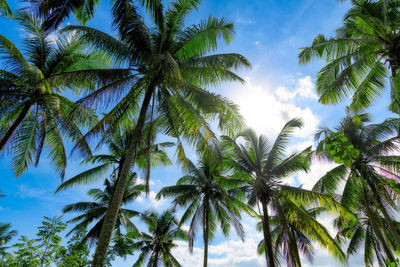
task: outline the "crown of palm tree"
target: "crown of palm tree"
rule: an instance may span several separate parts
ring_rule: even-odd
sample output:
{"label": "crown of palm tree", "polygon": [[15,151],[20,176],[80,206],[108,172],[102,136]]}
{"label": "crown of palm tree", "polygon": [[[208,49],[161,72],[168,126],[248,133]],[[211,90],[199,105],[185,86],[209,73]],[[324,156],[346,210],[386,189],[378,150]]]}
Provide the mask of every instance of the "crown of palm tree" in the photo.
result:
{"label": "crown of palm tree", "polygon": [[[96,7],[100,4],[100,0],[64,0],[60,1],[54,0],[27,0],[30,4],[29,9],[39,16],[45,19],[45,23],[44,26],[46,30],[54,30],[58,28],[62,22],[63,22],[73,13],[79,22],[86,23],[93,18]],[[159,0],[139,0],[136,2],[145,7],[149,13],[155,15],[156,9],[159,4]],[[113,11],[117,7],[125,4],[129,4],[129,0],[117,0],[111,1],[114,6]],[[113,12],[112,15],[116,18],[121,14],[118,12]],[[3,4],[7,0],[1,0],[0,5]]]}
{"label": "crown of palm tree", "polygon": [[[115,189],[115,175],[110,182],[110,179],[105,179],[104,183],[105,189],[92,189],[86,194],[95,200],[92,202],[79,202],[67,205],[63,209],[64,213],[78,212],[83,213],[68,221],[68,223],[76,224],[67,235],[80,231],[82,229],[86,229],[90,224],[94,223],[94,224],[83,239],[82,242],[89,242],[92,246],[98,239],[107,209],[111,201],[112,195]],[[144,192],[145,186],[141,184],[136,184],[137,179],[135,173],[133,173],[128,180],[123,197],[122,206],[132,202]],[[127,230],[133,232],[138,232],[137,228],[131,220],[131,218],[140,214],[138,211],[124,208],[119,208],[118,218],[115,227],[116,231],[121,231],[121,225]]]}
{"label": "crown of palm tree", "polygon": [[135,251],[139,250],[140,252],[138,260],[132,265],[136,267],[143,266],[144,262],[148,261],[147,266],[158,267],[162,261],[164,266],[179,267],[181,266],[171,252],[171,249],[178,246],[173,242],[176,240],[187,240],[187,232],[179,228],[179,224],[177,219],[174,215],[172,211],[167,210],[160,214],[158,214],[154,211],[150,212],[150,211],[143,213],[140,218],[148,226],[148,233],[142,232],[138,235],[138,241],[132,245],[132,250]]}
{"label": "crown of palm tree", "polygon": [[[352,145],[360,152],[358,157],[353,159],[350,166],[341,164],[325,174],[314,186],[314,190],[332,194],[337,193],[339,184],[345,183],[344,189],[340,197],[340,201],[342,205],[358,214],[359,220],[343,227],[343,221],[339,218],[337,224],[340,230],[339,236],[351,238],[347,252],[349,257],[357,252],[363,239],[365,240],[365,250],[364,259],[367,264],[372,264],[374,260],[374,252],[381,263],[385,254],[392,262],[394,258],[394,252],[399,247],[399,233],[397,229],[398,222],[394,220],[394,214],[397,210],[396,200],[399,194],[399,190],[396,185],[399,178],[400,156],[397,155],[399,142],[399,138],[395,137],[398,129],[398,119],[389,119],[380,124],[368,124],[371,117],[367,114],[355,114],[349,111],[347,115],[335,130],[343,133]],[[319,144],[317,154],[326,159],[332,160],[331,156],[325,152],[325,143],[323,139]],[[333,132],[329,129],[322,129],[316,135],[317,140]],[[377,252],[376,248],[380,248]]]}
{"label": "crown of palm tree", "polygon": [[[63,89],[68,88],[79,90],[93,86],[93,82],[108,70],[99,70],[108,65],[108,59],[100,53],[86,53],[84,44],[73,35],[67,36],[61,36],[55,40],[52,36],[43,31],[42,22],[34,18],[27,13],[20,13],[17,17],[27,36],[23,41],[24,45],[23,53],[10,41],[0,34],[0,52],[2,56],[4,69],[0,69],[0,152],[6,144],[13,155],[13,165],[16,175],[21,175],[31,164],[38,164],[43,149],[48,149],[48,157],[63,178],[66,165],[66,153],[63,140],[64,136],[73,141],[82,140],[81,130],[91,126],[97,121],[92,111],[75,103],[61,94]],[[81,145],[88,149],[87,144],[82,141]]]}
{"label": "crown of palm tree", "polygon": [[386,1],[352,0],[352,9],[344,16],[344,24],[341,28],[337,29],[334,37],[328,39],[322,35],[317,36],[310,47],[305,47],[299,55],[299,60],[301,64],[309,63],[315,57],[324,59],[327,63],[318,74],[316,85],[317,91],[320,96],[320,103],[335,104],[347,98],[352,93],[352,108],[359,109],[365,108],[372,104],[385,88],[387,83],[386,78],[390,77],[386,64],[391,69],[392,83],[392,102],[391,109],[396,112],[400,112],[398,108],[399,102],[399,81],[397,72],[400,66],[399,48],[400,34],[398,29],[400,22],[399,1]]}
{"label": "crown of palm tree", "polygon": [[[118,176],[121,166],[126,155],[129,141],[135,128],[135,123],[131,122],[130,126],[126,126],[125,131],[110,133],[102,138],[97,146],[98,149],[104,145],[108,148],[108,154],[103,154],[93,155],[83,161],[83,163],[98,164],[98,165],[71,178],[65,181],[57,188],[56,193],[74,186],[85,185],[92,183],[100,179],[104,179],[105,175],[111,175],[112,179]],[[166,166],[172,164],[165,150],[166,148],[174,146],[174,143],[170,142],[164,142],[156,143],[155,141],[160,121],[158,118],[146,124],[143,134],[143,138],[139,148],[135,163],[135,167],[139,170],[143,170],[145,179],[146,191],[149,191],[149,181],[151,168],[162,166]],[[129,175],[136,175],[132,170]]]}

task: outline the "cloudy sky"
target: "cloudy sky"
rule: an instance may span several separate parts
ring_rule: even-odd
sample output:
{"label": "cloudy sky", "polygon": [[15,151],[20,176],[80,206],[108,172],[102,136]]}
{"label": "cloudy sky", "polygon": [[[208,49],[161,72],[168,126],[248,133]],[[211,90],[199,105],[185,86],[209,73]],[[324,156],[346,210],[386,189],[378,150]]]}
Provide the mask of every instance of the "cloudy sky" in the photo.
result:
{"label": "cloudy sky", "polygon": [[[246,84],[225,84],[219,88],[211,89],[230,98],[238,104],[249,126],[261,133],[273,137],[290,118],[303,117],[305,124],[304,128],[296,133],[296,137],[290,150],[298,150],[313,144],[313,133],[320,126],[335,126],[340,118],[344,116],[344,104],[339,106],[325,106],[318,104],[314,88],[315,76],[322,63],[318,62],[305,66],[298,66],[297,55],[300,48],[310,44],[317,34],[323,33],[329,36],[340,24],[348,4],[333,0],[203,0],[201,7],[188,18],[187,23],[195,23],[211,14],[220,17],[224,17],[235,23],[236,37],[229,47],[221,48],[219,52],[237,52],[247,57],[253,65],[253,69],[240,71],[240,75],[245,78]],[[43,216],[61,215],[62,206],[77,201],[90,200],[86,195],[87,189],[95,186],[76,188],[54,195],[54,192],[60,181],[46,159],[42,158],[41,162],[37,168],[33,168],[19,178],[14,178],[10,169],[10,162],[7,156],[0,158],[0,189],[7,197],[0,199],[0,222],[9,222],[23,235],[33,237]],[[211,242],[209,266],[265,266],[264,259],[256,255],[256,247],[262,236],[255,229],[255,221],[250,218],[244,218],[243,223],[246,230],[246,242],[242,243],[233,232],[230,238],[226,239],[219,235]],[[161,187],[174,184],[182,174],[177,166],[155,169],[152,174],[151,193],[149,199],[142,197],[131,208],[140,210],[150,208],[164,209],[170,206],[169,200],[154,201],[154,196]],[[291,177],[288,182],[310,189],[319,177],[332,167],[330,164],[315,162],[308,174],[301,173],[295,177]],[[201,266],[202,258],[202,243],[200,239],[196,244],[193,255],[189,255],[186,244],[181,243],[174,253],[183,266]],[[14,22],[0,19],[0,33],[18,44],[23,33]],[[96,13],[95,18],[89,25],[111,33],[109,8],[103,5]],[[316,249],[315,261],[312,266],[339,266],[324,250]],[[385,111],[388,97],[383,96],[371,110],[376,121],[382,121],[389,114]],[[82,159],[72,158],[68,163],[67,178],[71,177],[86,168],[79,164]],[[119,259],[115,266],[131,266],[135,257],[128,257],[126,261]],[[351,258],[349,266],[363,266],[361,257]],[[320,220],[334,233],[329,224],[332,218],[325,216]],[[20,5],[15,1],[8,0],[14,9]],[[304,266],[312,265],[304,260]]]}

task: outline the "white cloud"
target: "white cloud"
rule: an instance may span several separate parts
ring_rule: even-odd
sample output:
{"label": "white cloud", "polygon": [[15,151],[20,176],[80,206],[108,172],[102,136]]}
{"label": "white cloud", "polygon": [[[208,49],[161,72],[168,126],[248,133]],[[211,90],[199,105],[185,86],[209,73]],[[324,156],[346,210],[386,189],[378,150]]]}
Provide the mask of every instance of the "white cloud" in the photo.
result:
{"label": "white cloud", "polygon": [[232,96],[233,101],[239,104],[242,115],[246,120],[249,127],[253,128],[259,133],[268,135],[278,133],[287,121],[296,117],[302,118],[304,122],[304,127],[295,133],[295,136],[305,138],[311,136],[318,127],[320,121],[317,115],[313,113],[309,107],[301,108],[294,103],[295,96],[306,98],[314,98],[311,94],[312,88],[311,78],[307,76],[298,80],[294,91],[289,91],[279,86],[277,90],[271,90],[266,86],[255,84],[248,79],[247,80],[246,88],[239,88]]}
{"label": "white cloud", "polygon": [[336,164],[331,162],[318,160],[314,160],[311,165],[310,167],[310,171],[306,173],[304,172],[299,172],[297,178],[299,182],[302,186],[302,188],[307,189],[312,189],[312,188],[319,179],[325,174],[332,169],[338,165]]}
{"label": "white cloud", "polygon": [[150,191],[148,196],[147,196],[144,194],[140,195],[137,199],[136,202],[140,205],[141,205],[143,209],[154,209],[161,210],[166,207],[169,203],[166,198],[162,198],[159,200],[156,199],[156,194],[154,191]]}

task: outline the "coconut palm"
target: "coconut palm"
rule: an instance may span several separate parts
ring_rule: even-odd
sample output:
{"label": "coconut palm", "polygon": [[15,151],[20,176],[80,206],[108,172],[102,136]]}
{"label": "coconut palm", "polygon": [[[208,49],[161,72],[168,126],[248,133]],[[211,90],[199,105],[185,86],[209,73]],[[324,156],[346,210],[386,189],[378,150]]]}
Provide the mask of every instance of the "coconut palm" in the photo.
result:
{"label": "coconut palm", "polygon": [[[279,223],[285,228],[291,241],[292,247],[296,245],[295,236],[289,230],[289,223],[294,221],[297,216],[302,216],[301,206],[317,205],[317,203],[324,206],[329,207],[332,212],[336,212],[339,210],[348,218],[352,217],[351,213],[341,207],[332,197],[319,193],[283,184],[281,180],[300,171],[307,171],[309,167],[311,155],[311,147],[299,152],[286,157],[285,149],[288,144],[290,136],[295,129],[301,127],[302,123],[300,119],[294,119],[286,123],[273,144],[267,138],[262,135],[258,137],[254,131],[250,129],[245,130],[234,139],[227,137],[223,137],[225,149],[228,156],[232,158],[230,163],[232,168],[238,177],[242,176],[247,183],[248,203],[252,206],[258,206],[259,212],[262,219],[263,232],[265,243],[265,253],[267,265],[271,267],[276,266],[278,260],[274,252],[270,224],[270,210],[274,211],[275,216],[279,219]],[[336,247],[332,247],[332,252],[334,256],[342,262],[346,260],[343,252]],[[292,259],[299,259],[297,248],[289,251],[290,255]],[[312,217],[308,217],[304,215],[305,224],[315,225],[315,221]],[[282,201],[284,201],[286,206],[290,206],[292,212],[285,211]]]}
{"label": "coconut palm", "polygon": [[[13,156],[12,165],[17,176],[22,174],[31,164],[37,165],[44,149],[48,150],[48,157],[63,178],[66,165],[66,154],[63,137],[68,137],[69,140],[75,141],[82,138],[81,130],[90,127],[96,120],[93,112],[73,102],[61,94],[63,89],[67,87],[77,90],[82,90],[90,87],[105,74],[109,75],[110,71],[98,69],[108,65],[106,58],[99,53],[86,53],[85,45],[73,35],[67,36],[61,36],[56,40],[42,30],[42,22],[34,18],[27,13],[19,13],[18,20],[24,31],[26,36],[23,41],[25,54],[21,52],[14,43],[0,34],[0,53],[4,61],[0,70],[0,151],[4,152],[6,144]],[[85,145],[82,141],[80,144]]]}
{"label": "coconut palm", "polygon": [[203,87],[209,85],[217,86],[224,81],[244,81],[232,71],[242,66],[249,66],[248,62],[243,56],[236,54],[228,54],[210,55],[218,46],[220,36],[227,45],[233,39],[233,24],[225,20],[210,17],[199,24],[183,28],[184,19],[199,4],[196,0],[174,1],[164,13],[162,3],[157,4],[157,9],[153,16],[155,23],[149,28],[129,1],[120,2],[118,16],[119,23],[115,25],[119,35],[117,39],[95,29],[84,26],[68,26],[66,30],[78,32],[84,40],[125,64],[132,73],[129,77],[117,80],[109,86],[105,86],[82,98],[80,104],[103,104],[120,96],[123,97],[85,137],[89,137],[99,133],[117,129],[133,116],[137,116],[137,126],[119,174],[118,183],[113,200],[105,220],[104,229],[100,238],[92,266],[101,266],[105,259],[112,232],[110,230],[115,223],[117,213],[122,197],[124,185],[131,167],[135,160],[138,145],[141,139],[143,124],[148,113],[162,117],[164,133],[177,138],[178,156],[182,159],[186,158],[181,139],[185,138],[190,145],[202,141],[206,142],[215,139],[214,135],[205,119],[219,118],[219,125],[230,131],[242,125],[242,120],[237,111],[237,106],[221,96],[206,91]]}
{"label": "coconut palm", "polygon": [[7,255],[8,253],[5,251],[8,247],[5,246],[13,237],[17,235],[17,232],[14,230],[10,230],[11,226],[11,224],[9,223],[0,223],[0,256],[2,257]]}
{"label": "coconut palm", "polygon": [[[72,14],[70,13],[74,13],[76,19],[80,22],[85,23],[92,18],[93,18],[96,7],[100,4],[100,0],[56,0],[58,1],[50,0],[27,0],[31,5],[29,8],[37,15],[45,19],[45,28],[49,30],[54,30]],[[157,4],[160,2],[156,0],[139,0],[136,2],[147,8],[150,13],[154,14]],[[120,10],[117,8],[126,4],[130,1],[122,0],[117,0],[115,1],[109,1],[113,3],[113,12],[112,14],[115,19],[122,14],[119,12],[125,12]]]}
{"label": "coconut palm", "polygon": [[335,104],[348,98],[348,94],[352,94],[351,108],[356,109],[365,108],[372,104],[386,87],[388,81],[391,77],[391,109],[400,114],[399,104],[400,88],[399,70],[400,64],[400,48],[399,44],[400,36],[399,28],[400,20],[399,1],[352,0],[352,7],[345,16],[343,21],[344,25],[336,30],[336,34],[330,39],[320,34],[315,38],[311,46],[305,47],[299,55],[299,60],[302,65],[308,63],[314,58],[321,58],[328,63],[318,73],[316,85],[317,92],[320,96],[320,102],[326,104]]}
{"label": "coconut palm", "polygon": [[187,240],[187,232],[178,227],[179,224],[177,219],[174,215],[172,211],[167,210],[161,214],[157,214],[155,211],[143,213],[140,218],[148,226],[148,233],[142,232],[137,237],[138,241],[132,245],[132,250],[135,251],[139,250],[140,252],[137,261],[132,265],[135,267],[143,266],[145,261],[148,261],[147,266],[156,267],[160,266],[161,261],[163,266],[180,267],[180,264],[171,252],[172,248],[177,247],[174,241],[179,240]]}
{"label": "coconut palm", "polygon": [[10,7],[9,6],[7,2],[7,0],[0,0],[0,14],[4,16],[5,17],[13,17],[13,14]]}
{"label": "coconut palm", "polygon": [[[99,143],[97,147],[99,148],[105,144],[108,149],[108,154],[100,154],[91,156],[84,161],[84,163],[98,164],[98,165],[75,176],[65,181],[57,188],[56,193],[74,186],[86,185],[103,178],[108,174],[112,177],[117,177],[127,152],[127,147],[135,129],[135,124],[131,122],[124,131],[111,133],[103,138]],[[151,168],[162,166],[166,166],[172,164],[166,153],[165,149],[174,145],[174,143],[168,142],[155,143],[159,125],[162,122],[157,118],[151,122],[146,123],[143,135],[142,142],[139,147],[135,163],[138,170],[143,170],[145,177],[145,186],[148,191]],[[134,176],[135,174],[132,170],[129,176]]]}
{"label": "coconut palm", "polygon": [[184,207],[185,211],[181,218],[180,225],[190,220],[189,235],[189,251],[193,252],[193,245],[196,234],[198,230],[198,225],[202,227],[204,246],[204,253],[203,266],[207,266],[208,256],[208,246],[209,242],[214,236],[217,229],[217,223],[225,236],[229,235],[232,224],[239,236],[243,241],[245,236],[243,228],[240,222],[241,217],[239,212],[244,211],[250,212],[251,208],[244,204],[245,194],[242,187],[244,181],[228,177],[221,158],[216,155],[211,157],[203,157],[197,168],[192,162],[188,161],[188,166],[185,171],[186,175],[179,179],[176,185],[162,188],[156,197],[173,197],[173,207]]}
{"label": "coconut palm", "polygon": [[[336,193],[341,182],[345,184],[340,203],[348,209],[358,213],[360,220],[352,224],[338,225],[344,234],[351,230],[354,234],[354,242],[350,244],[348,251],[349,255],[355,254],[362,239],[365,238],[366,245],[365,262],[373,263],[372,248],[380,248],[390,260],[394,260],[393,252],[400,247],[400,237],[394,215],[397,211],[397,200],[399,196],[399,190],[396,185],[399,177],[400,157],[398,151],[399,138],[394,137],[398,130],[398,119],[389,119],[380,124],[368,124],[371,117],[367,114],[355,114],[349,111],[347,115],[334,131],[343,133],[352,146],[359,151],[359,155],[348,164],[341,164],[325,174],[314,186],[314,190],[331,194]],[[332,156],[327,152],[325,137],[330,136],[332,130],[326,128],[320,130],[316,137],[323,140],[319,143],[317,153],[325,159],[333,160]],[[381,258],[377,253],[377,259]]]}
{"label": "coconut palm", "polygon": [[[307,209],[300,206],[293,208],[290,202],[285,202],[284,200],[279,202],[287,217],[287,226],[283,225],[276,213],[270,216],[271,233],[271,237],[273,244],[273,250],[276,255],[285,260],[287,266],[301,266],[300,258],[293,258],[293,255],[297,256],[301,255],[308,259],[312,263],[314,260],[314,251],[313,242],[319,243],[322,247],[326,247],[330,252],[341,251],[341,249],[338,244],[330,235],[328,230],[316,220],[316,217],[322,213],[324,209],[322,208],[317,208]],[[258,246],[258,250],[259,254],[265,254],[265,244],[263,239]],[[257,230],[262,231],[262,221],[257,224]],[[292,253],[291,250],[298,250],[298,253]],[[293,215],[293,219],[289,217]]]}
{"label": "coconut palm", "polygon": [[[115,189],[116,182],[115,184],[116,177],[114,175],[111,180],[105,179],[104,183],[105,189],[92,189],[87,192],[88,196],[95,200],[92,202],[79,202],[67,205],[63,209],[63,213],[80,212],[81,214],[66,223],[71,223],[76,224],[67,235],[78,232],[82,229],[86,229],[90,224],[94,223],[81,242],[87,242],[92,245],[98,240],[102,226],[104,222],[104,217],[111,201],[112,195]],[[133,202],[144,190],[144,184],[136,184],[137,180],[136,174],[132,173],[128,180],[125,190],[122,206]],[[131,218],[140,214],[138,211],[124,208],[120,208],[118,213],[117,222],[114,229],[121,232],[121,225],[128,231],[137,231],[136,227],[131,220]]]}

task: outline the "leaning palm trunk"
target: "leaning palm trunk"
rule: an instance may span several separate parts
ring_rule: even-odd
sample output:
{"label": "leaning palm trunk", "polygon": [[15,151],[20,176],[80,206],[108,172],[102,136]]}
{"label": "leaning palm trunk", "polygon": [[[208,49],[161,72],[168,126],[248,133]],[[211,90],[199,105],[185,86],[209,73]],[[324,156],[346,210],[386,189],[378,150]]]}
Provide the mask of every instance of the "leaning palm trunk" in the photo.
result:
{"label": "leaning palm trunk", "polygon": [[26,103],[21,112],[18,116],[17,118],[11,126],[5,133],[3,137],[1,138],[0,143],[0,151],[2,151],[4,147],[7,143],[8,141],[19,126],[28,113],[32,105],[33,104]]}
{"label": "leaning palm trunk", "polygon": [[145,121],[146,115],[155,86],[152,82],[147,89],[145,94],[140,112],[135,130],[133,134],[132,140],[130,140],[125,159],[123,161],[119,174],[116,187],[109,207],[108,207],[100,234],[93,260],[92,267],[103,267],[107,255],[109,244],[111,240],[113,232],[124,193],[127,180],[136,157],[137,149],[141,136]]}
{"label": "leaning palm trunk", "polygon": [[273,267],[275,266],[272,245],[272,240],[270,231],[269,220],[268,209],[266,200],[261,200],[262,207],[263,211],[263,220],[262,218],[263,230],[265,247],[265,251],[266,261],[268,265],[268,267]]}

